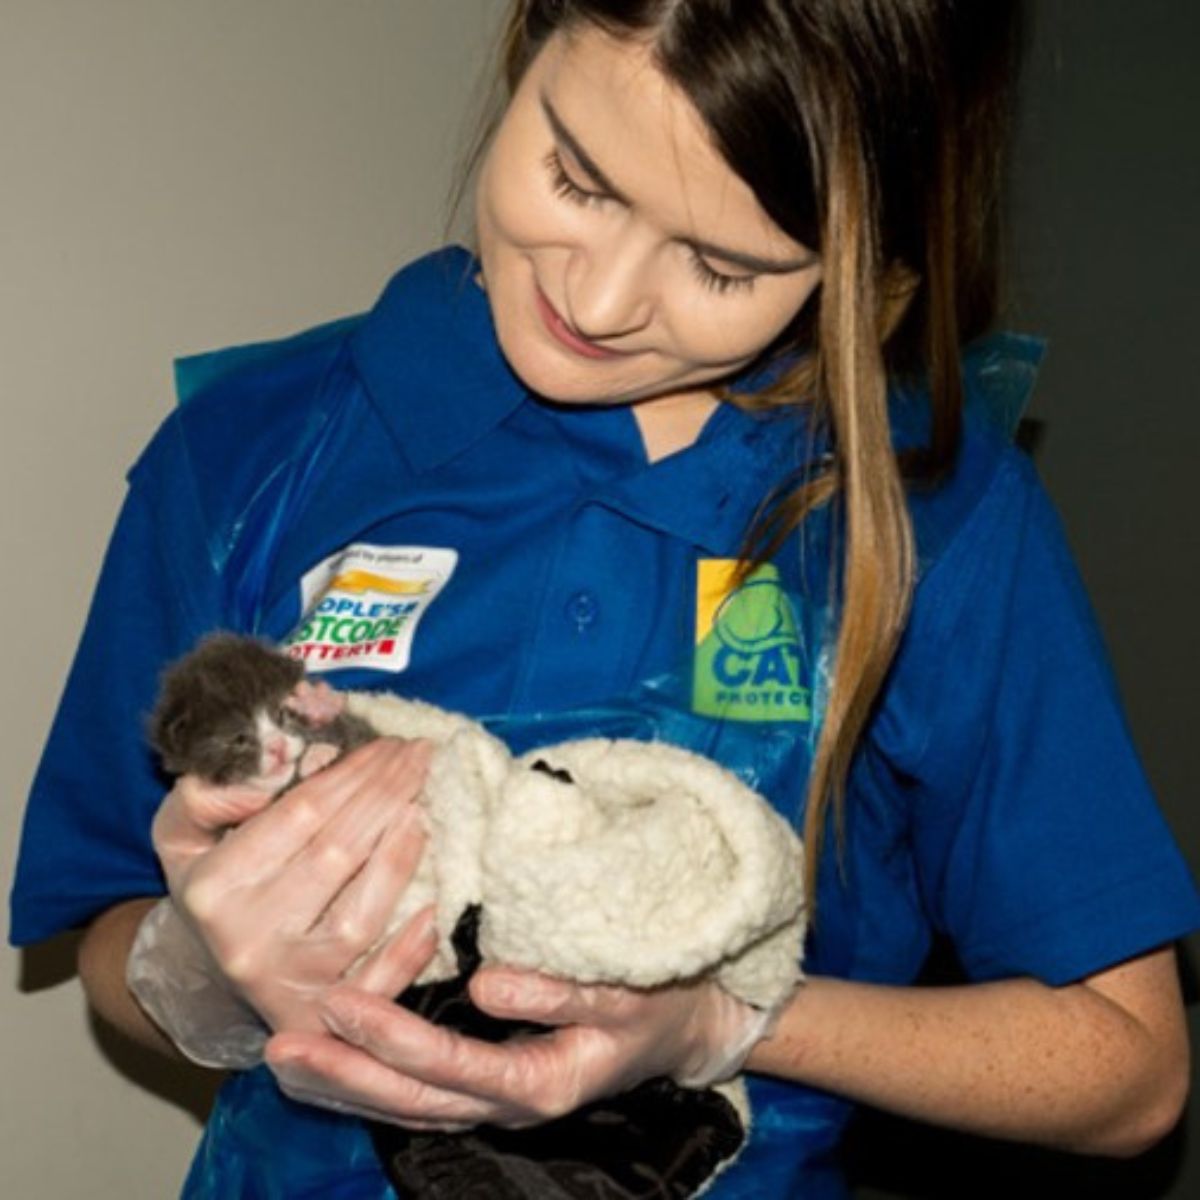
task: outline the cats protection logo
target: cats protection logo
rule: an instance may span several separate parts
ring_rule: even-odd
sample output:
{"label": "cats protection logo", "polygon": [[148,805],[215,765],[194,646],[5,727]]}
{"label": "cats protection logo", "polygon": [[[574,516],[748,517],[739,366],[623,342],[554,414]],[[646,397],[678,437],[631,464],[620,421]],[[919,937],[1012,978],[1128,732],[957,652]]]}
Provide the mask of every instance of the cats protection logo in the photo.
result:
{"label": "cats protection logo", "polygon": [[769,563],[758,567],[738,585],[736,560],[710,559],[697,563],[696,647],[694,659],[693,708],[699,714],[746,721],[811,721],[811,698],[805,652],[792,603],[780,584],[777,568]]}
{"label": "cats protection logo", "polygon": [[301,580],[301,605],[305,615],[300,625],[283,643],[288,654],[303,661],[307,671],[313,674],[352,666],[398,673],[408,666],[414,636],[421,618],[453,574],[458,554],[450,549],[419,547],[380,547],[355,543],[313,567]]}

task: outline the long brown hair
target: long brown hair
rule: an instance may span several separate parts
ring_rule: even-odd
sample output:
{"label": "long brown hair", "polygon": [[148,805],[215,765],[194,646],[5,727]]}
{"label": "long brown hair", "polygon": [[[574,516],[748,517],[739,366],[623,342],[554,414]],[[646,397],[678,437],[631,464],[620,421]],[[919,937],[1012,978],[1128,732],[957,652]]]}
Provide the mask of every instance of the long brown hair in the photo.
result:
{"label": "long brown hair", "polygon": [[[770,557],[816,505],[835,501],[843,531],[836,664],[809,786],[805,830],[809,902],[815,899],[818,859],[831,811],[840,831],[845,784],[853,752],[887,673],[906,619],[914,578],[913,538],[905,498],[906,483],[936,480],[953,461],[959,441],[963,400],[959,348],[993,322],[997,306],[999,226],[1011,83],[1020,42],[1020,0],[513,0],[502,49],[509,91],[552,34],[588,23],[616,37],[636,37],[651,46],[660,69],[686,94],[704,119],[721,154],[780,228],[822,255],[822,285],[770,352],[790,364],[764,393],[728,398],[753,407],[805,404],[829,437],[833,459],[778,495],[768,496],[746,543],[750,563]],[[923,378],[933,402],[929,444],[899,459],[893,449],[886,402],[889,375]]]}

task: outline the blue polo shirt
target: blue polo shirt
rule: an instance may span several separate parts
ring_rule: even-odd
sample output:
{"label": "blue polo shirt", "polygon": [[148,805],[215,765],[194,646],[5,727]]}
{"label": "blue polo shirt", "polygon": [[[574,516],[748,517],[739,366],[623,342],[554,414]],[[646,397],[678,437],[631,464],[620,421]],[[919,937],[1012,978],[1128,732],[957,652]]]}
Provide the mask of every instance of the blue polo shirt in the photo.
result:
{"label": "blue polo shirt", "polygon": [[[485,719],[516,747],[597,733],[677,740],[735,768],[797,824],[827,681],[830,512],[818,513],[741,592],[728,583],[728,567],[764,494],[800,467],[816,442],[797,414],[758,418],[722,404],[692,447],[649,465],[630,409],[550,405],[528,395],[502,359],[471,258],[448,249],[402,270],[370,315],[279,346],[204,359],[184,381],[196,394],[170,416],[136,465],[27,811],[12,901],[12,941],[23,945],[85,921],[117,901],[164,891],[148,830],[165,785],[140,735],[162,667],[214,627],[250,630],[281,641],[338,687],[394,690]],[[966,360],[970,403],[962,455],[941,487],[911,497],[921,569],[907,632],[850,774],[845,852],[825,854],[818,929],[805,950],[810,972],[901,984],[916,976],[935,930],[950,935],[973,979],[1027,975],[1061,985],[1182,935],[1200,922],[1192,880],[1150,796],[1126,729],[1102,647],[1057,521],[1030,467],[1004,436],[1005,381],[1035,366],[1027,343],[1006,342]],[[218,1102],[187,1195],[389,1196],[359,1124],[289,1103],[259,1070],[231,1080]],[[841,1196],[834,1154],[849,1106],[804,1088],[755,1079],[753,1141],[712,1196]],[[919,390],[891,397],[897,442],[919,441],[928,412]]]}

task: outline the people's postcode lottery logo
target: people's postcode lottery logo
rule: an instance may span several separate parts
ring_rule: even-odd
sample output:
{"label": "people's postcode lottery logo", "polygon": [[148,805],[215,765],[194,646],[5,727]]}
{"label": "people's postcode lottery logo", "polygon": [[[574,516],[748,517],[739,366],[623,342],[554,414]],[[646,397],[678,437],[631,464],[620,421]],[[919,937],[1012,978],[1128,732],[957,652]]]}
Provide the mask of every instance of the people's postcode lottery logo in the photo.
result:
{"label": "people's postcode lottery logo", "polygon": [[283,644],[288,653],[304,662],[307,671],[316,673],[353,666],[399,673],[407,666],[419,621],[454,571],[458,559],[455,551],[442,548],[410,547],[383,547],[355,544],[337,553],[308,571],[301,582],[302,621]]}

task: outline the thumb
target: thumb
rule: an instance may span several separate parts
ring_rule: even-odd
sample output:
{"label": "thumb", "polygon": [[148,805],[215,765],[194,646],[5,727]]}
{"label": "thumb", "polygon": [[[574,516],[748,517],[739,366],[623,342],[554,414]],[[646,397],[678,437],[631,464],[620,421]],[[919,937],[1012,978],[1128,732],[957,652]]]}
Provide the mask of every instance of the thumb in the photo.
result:
{"label": "thumb", "polygon": [[222,786],[211,784],[195,776],[187,775],[178,779],[156,813],[152,828],[152,840],[161,858],[165,853],[181,858],[187,858],[211,849],[228,828],[239,825],[269,805],[274,796],[272,792],[242,785]]}
{"label": "thumb", "polygon": [[511,1019],[522,1019],[550,1025],[597,1024],[607,1007],[608,988],[576,984],[539,973],[500,967],[483,967],[473,976],[469,985],[471,998],[481,1009],[493,1016]]}

